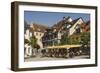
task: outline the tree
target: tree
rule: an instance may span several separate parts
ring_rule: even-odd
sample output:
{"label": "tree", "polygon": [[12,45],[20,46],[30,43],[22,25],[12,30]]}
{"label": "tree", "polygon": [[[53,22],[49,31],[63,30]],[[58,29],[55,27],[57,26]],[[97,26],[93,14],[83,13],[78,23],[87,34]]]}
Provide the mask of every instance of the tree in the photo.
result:
{"label": "tree", "polygon": [[82,47],[81,47],[83,51],[83,53],[88,54],[90,53],[90,32],[84,32],[86,33],[82,33],[81,36],[81,42],[80,42],[82,45]]}
{"label": "tree", "polygon": [[36,48],[38,52],[38,50],[40,49],[40,47],[37,43],[37,39],[34,37],[36,36],[32,36],[30,39],[30,46],[31,44],[32,48]]}
{"label": "tree", "polygon": [[81,42],[80,42],[84,47],[86,45],[87,47],[90,43],[90,32],[84,32],[86,33],[81,33]]}
{"label": "tree", "polygon": [[35,48],[35,45],[37,45],[37,38],[36,40],[35,36],[31,36],[33,37],[30,37],[30,43],[29,44],[33,47],[31,48]]}
{"label": "tree", "polygon": [[65,33],[61,38],[61,45],[63,45],[68,44],[69,38],[68,37],[68,33]]}
{"label": "tree", "polygon": [[80,35],[74,35],[68,36],[67,32],[66,34],[63,35],[61,39],[61,45],[70,44],[70,45],[73,44],[80,44]]}
{"label": "tree", "polygon": [[30,42],[28,39],[24,39],[24,43],[27,44],[31,43]]}
{"label": "tree", "polygon": [[69,37],[69,41],[68,44],[80,44],[80,37],[81,39],[80,35],[73,35]]}
{"label": "tree", "polygon": [[68,33],[66,33],[62,36],[61,41],[61,45],[70,44],[70,45],[73,44],[82,44],[82,46],[87,46],[87,48],[90,43],[90,32],[83,32],[85,33],[76,34],[78,35],[74,34],[70,36],[68,36]]}

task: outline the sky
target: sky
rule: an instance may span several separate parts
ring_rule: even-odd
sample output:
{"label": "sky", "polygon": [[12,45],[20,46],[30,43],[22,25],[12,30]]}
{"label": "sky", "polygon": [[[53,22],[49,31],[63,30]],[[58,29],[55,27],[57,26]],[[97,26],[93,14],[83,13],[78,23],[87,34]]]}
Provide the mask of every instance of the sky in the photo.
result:
{"label": "sky", "polygon": [[33,11],[24,11],[24,19],[28,24],[33,23],[35,23],[44,25],[48,26],[52,26],[58,22],[64,18],[62,17],[66,17],[70,16],[73,20],[78,18],[81,17],[82,17],[82,18],[85,22],[89,20],[90,20],[90,14],[78,13],[69,13],[65,12],[67,13],[55,12],[47,12]]}

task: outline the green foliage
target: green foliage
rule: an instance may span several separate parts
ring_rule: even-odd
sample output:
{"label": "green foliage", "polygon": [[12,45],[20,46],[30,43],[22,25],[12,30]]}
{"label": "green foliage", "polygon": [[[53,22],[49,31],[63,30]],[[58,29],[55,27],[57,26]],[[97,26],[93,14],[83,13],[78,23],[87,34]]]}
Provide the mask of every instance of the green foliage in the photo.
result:
{"label": "green foliage", "polygon": [[37,43],[35,46],[34,44],[34,48],[37,48],[37,50],[41,48],[40,47]]}
{"label": "green foliage", "polygon": [[90,50],[90,32],[85,32],[87,33],[81,33],[81,40],[80,44],[82,44],[81,49],[83,50],[83,54],[89,54]]}
{"label": "green foliage", "polygon": [[37,43],[37,38],[36,40],[35,36],[31,36],[33,37],[30,37],[30,41],[26,39],[24,39],[24,43],[27,44],[31,45],[33,49],[34,48],[37,48],[37,50],[41,48],[40,47]]}
{"label": "green foliage", "polygon": [[59,45],[56,40],[54,43],[55,46]]}
{"label": "green foliage", "polygon": [[66,34],[63,35],[61,39],[61,45],[62,45],[71,44],[69,45],[74,44],[80,44],[80,35],[76,35],[68,36],[67,32]]}
{"label": "green foliage", "polygon": [[63,35],[61,39],[61,45],[63,45],[67,44],[69,40],[68,35],[67,33]]}
{"label": "green foliage", "polygon": [[37,46],[37,38],[36,40],[35,36],[31,37],[30,38],[30,43],[29,43],[34,49],[36,44]]}
{"label": "green foliage", "polygon": [[81,42],[80,43],[84,46],[85,45],[89,45],[90,43],[90,32],[86,32],[88,33],[82,33],[81,36]]}
{"label": "green foliage", "polygon": [[40,49],[40,47],[37,43],[37,38],[36,40],[35,36],[34,36],[30,38],[30,42],[31,40],[30,44],[32,47],[38,49],[36,50]]}
{"label": "green foliage", "polygon": [[24,39],[24,43],[27,44],[31,43],[30,42],[28,39]]}
{"label": "green foliage", "polygon": [[77,35],[73,35],[69,36],[66,34],[63,35],[61,39],[61,45],[70,44],[71,45],[72,44],[76,44],[89,45],[90,41],[90,32],[84,32],[86,33],[81,33]]}
{"label": "green foliage", "polygon": [[80,35],[72,35],[74,36],[70,36],[69,39],[68,44],[80,44]]}

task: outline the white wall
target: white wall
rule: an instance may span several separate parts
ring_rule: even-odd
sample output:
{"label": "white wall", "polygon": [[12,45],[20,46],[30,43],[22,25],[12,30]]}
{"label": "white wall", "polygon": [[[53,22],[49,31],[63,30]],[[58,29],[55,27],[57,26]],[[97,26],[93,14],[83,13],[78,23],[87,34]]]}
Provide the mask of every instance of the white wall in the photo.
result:
{"label": "white wall", "polygon": [[72,35],[75,31],[76,29],[74,28],[78,25],[76,24],[82,24],[83,23],[82,19],[80,19],[70,28],[69,35]]}
{"label": "white wall", "polygon": [[[10,11],[11,6],[10,5],[11,1],[15,1],[13,0],[0,0],[0,73],[14,73],[14,72],[10,70],[10,61],[11,57],[10,56],[11,52],[11,48],[10,44],[11,46],[11,40],[10,42],[11,38],[11,31],[10,33],[11,29],[11,21],[10,23],[11,19],[10,21],[11,16]],[[99,73],[100,71],[100,58],[99,59],[99,66],[97,67],[79,68],[75,68],[71,69],[72,68],[68,69],[62,69],[50,70],[46,70],[34,71],[34,73],[57,73],[55,72],[64,73],[88,73],[86,72],[91,73]],[[70,4],[77,4],[82,5],[80,4],[85,5],[92,5],[96,6],[94,5],[99,5],[99,6],[99,10],[100,8],[99,2],[100,4],[100,0],[20,0],[23,1],[30,1],[45,2],[55,3]],[[21,72],[24,73],[33,73],[33,71],[27,71],[25,72]],[[99,52],[98,56],[99,55],[100,56],[100,44],[98,50]],[[100,37],[100,33],[99,33],[98,37]],[[98,25],[98,28],[100,27],[100,25]],[[99,11],[98,13],[100,13],[100,9]],[[97,24],[100,24],[100,20],[99,23]],[[100,14],[98,15],[99,17],[100,15]],[[97,18],[100,19],[100,17]],[[100,31],[100,30],[99,28],[98,30]],[[98,39],[99,41],[100,39],[100,38]],[[100,43],[100,41],[98,42]]]}
{"label": "white wall", "polygon": [[[37,44],[41,47],[39,48],[43,48],[43,46],[42,41],[41,41],[44,34],[45,33],[39,32],[34,32],[34,35],[37,39]],[[40,34],[41,34],[41,35],[40,36]]]}

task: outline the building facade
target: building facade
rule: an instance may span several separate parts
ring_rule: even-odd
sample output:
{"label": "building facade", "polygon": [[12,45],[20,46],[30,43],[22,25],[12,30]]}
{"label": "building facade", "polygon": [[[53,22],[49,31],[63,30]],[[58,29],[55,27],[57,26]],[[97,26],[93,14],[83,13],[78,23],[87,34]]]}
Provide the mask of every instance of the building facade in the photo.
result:
{"label": "building facade", "polygon": [[[61,39],[63,35],[67,34],[69,37],[73,35],[74,34],[76,34],[77,36],[77,34],[85,31],[89,29],[89,25],[85,25],[87,24],[91,24],[89,22],[85,23],[81,17],[74,20],[70,19],[72,18],[70,17],[65,18],[67,17],[63,17],[63,19],[56,24],[51,27],[52,28],[47,29],[47,31],[44,35],[42,39],[43,39],[42,43],[43,41],[43,46],[45,47],[59,45],[61,43]],[[83,23],[84,24],[83,28],[84,27],[83,29],[82,27]]]}
{"label": "building facade", "polygon": [[35,24],[28,25],[27,28],[25,25],[24,36],[24,40],[25,42],[25,40],[29,42],[27,43],[26,41],[26,43],[24,42],[24,51],[25,55],[24,53],[25,58],[32,56],[34,56],[36,54],[35,50],[36,52],[36,48],[33,48],[29,43],[31,41],[30,38],[34,36],[37,40],[36,42],[40,49],[44,48],[43,47],[42,40],[42,38],[44,35],[46,27],[38,24],[33,23]]}
{"label": "building facade", "polygon": [[[73,38],[73,34],[76,38],[81,36],[79,34],[83,32],[89,32],[90,30],[90,21],[84,22],[82,18],[81,17],[73,20],[72,18],[68,16],[69,17],[63,17],[63,19],[55,24],[51,27],[47,27],[43,25],[39,24],[33,23],[29,25],[26,25],[25,23],[24,35],[24,39],[28,39],[26,40],[31,41],[30,38],[30,37],[34,36],[37,40],[36,43],[39,45],[40,49],[47,48],[45,47],[51,46],[55,46],[61,44],[61,39],[63,39],[62,37],[66,34],[68,35],[66,36]],[[32,47],[32,46],[27,43],[26,42],[24,47],[25,53],[25,57],[31,56],[36,54],[32,52],[34,52],[34,51]],[[77,36],[78,35],[80,36]],[[80,38],[79,39],[80,41]]]}

